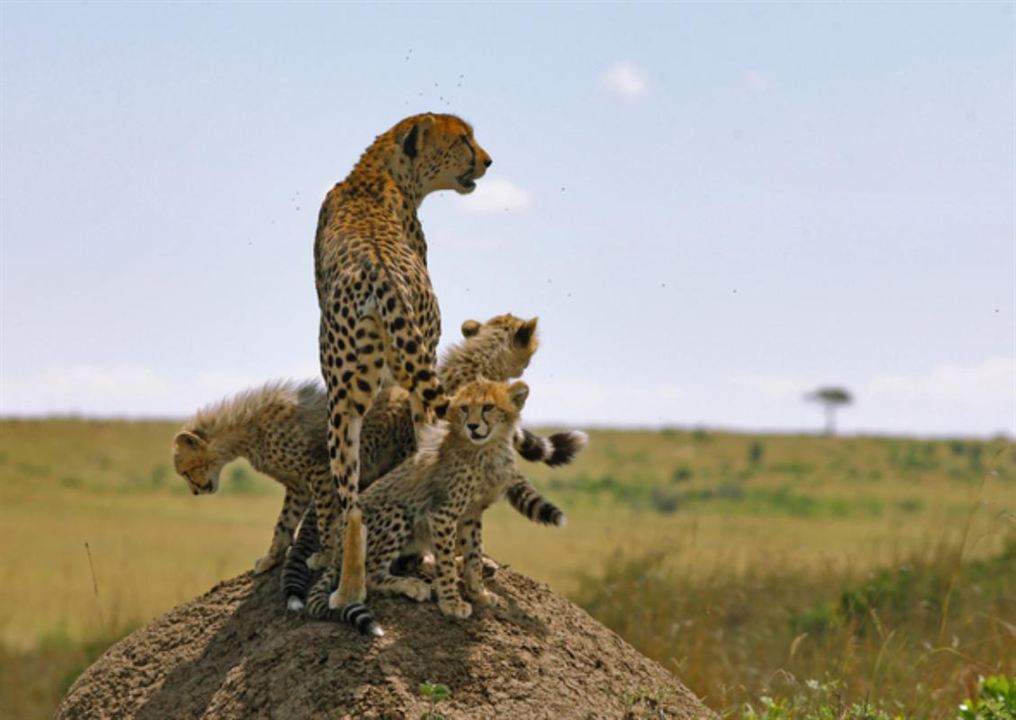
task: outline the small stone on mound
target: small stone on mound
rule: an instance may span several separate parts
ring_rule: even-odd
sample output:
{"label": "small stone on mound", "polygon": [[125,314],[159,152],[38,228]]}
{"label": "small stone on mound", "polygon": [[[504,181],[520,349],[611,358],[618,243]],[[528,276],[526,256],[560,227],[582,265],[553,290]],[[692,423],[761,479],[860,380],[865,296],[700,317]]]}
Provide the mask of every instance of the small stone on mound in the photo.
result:
{"label": "small stone on mound", "polygon": [[703,718],[712,714],[671,674],[543,584],[503,568],[487,587],[501,599],[499,608],[476,608],[471,619],[455,620],[443,617],[434,603],[417,604],[402,598],[371,596],[370,606],[387,634],[373,641],[342,625],[312,622],[285,609],[276,571],[258,577],[248,573],[215,586],[210,592],[173,610],[114,645],[75,682],[55,716],[59,720],[106,718],[170,719],[327,718],[384,718],[417,720],[430,707],[418,689],[422,682],[442,683],[451,689],[452,696],[436,708],[447,720],[488,718],[509,719]]}

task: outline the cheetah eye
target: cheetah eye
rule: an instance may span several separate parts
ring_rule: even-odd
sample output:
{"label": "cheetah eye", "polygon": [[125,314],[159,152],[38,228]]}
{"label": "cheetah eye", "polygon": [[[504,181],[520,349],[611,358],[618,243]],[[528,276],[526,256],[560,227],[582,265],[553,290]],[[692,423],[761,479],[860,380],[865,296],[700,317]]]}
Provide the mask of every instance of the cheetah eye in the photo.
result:
{"label": "cheetah eye", "polygon": [[486,412],[490,412],[494,407],[493,405],[488,403],[483,405],[482,411],[486,413]]}

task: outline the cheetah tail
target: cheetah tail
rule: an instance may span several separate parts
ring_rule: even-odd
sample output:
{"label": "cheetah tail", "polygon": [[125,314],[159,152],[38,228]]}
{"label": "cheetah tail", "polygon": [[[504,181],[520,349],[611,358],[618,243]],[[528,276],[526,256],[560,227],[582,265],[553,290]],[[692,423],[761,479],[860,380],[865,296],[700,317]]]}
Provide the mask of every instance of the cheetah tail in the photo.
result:
{"label": "cheetah tail", "polygon": [[515,510],[532,521],[537,523],[562,527],[566,524],[566,518],[564,513],[552,503],[545,498],[524,478],[520,477],[508,489],[506,494],[509,502]]}
{"label": "cheetah tail", "polygon": [[369,609],[362,603],[351,603],[339,609],[334,609],[329,606],[329,596],[337,586],[338,576],[334,568],[329,568],[324,571],[307,596],[307,615],[312,620],[350,624],[362,634],[375,637],[380,637],[384,635],[384,631],[374,619]]}
{"label": "cheetah tail", "polygon": [[323,572],[307,595],[307,616],[314,620],[319,620],[325,623],[339,623],[351,625],[363,635],[367,635],[379,638],[383,636],[384,632],[378,624],[367,605],[361,602],[354,602],[337,609],[328,606],[328,597],[338,584],[338,575],[334,568],[329,568]]}
{"label": "cheetah tail", "polygon": [[286,599],[288,609],[298,611],[304,607],[312,577],[312,572],[306,563],[307,559],[319,549],[319,537],[317,529],[316,514],[312,506],[306,512],[298,532],[295,543],[291,547],[286,557],[281,576],[281,583],[283,594]]}
{"label": "cheetah tail", "polygon": [[[381,637],[384,633],[363,601],[366,593],[364,575],[367,531],[362,522],[362,511],[356,507],[352,507],[347,514],[342,562],[341,581],[338,589],[329,596],[328,605],[331,610],[337,610],[340,621],[350,623],[362,633]],[[343,585],[352,589],[356,592],[352,597],[343,597],[342,592]]]}
{"label": "cheetah tail", "polygon": [[580,431],[559,432],[547,437],[542,437],[524,429],[518,428],[512,441],[516,450],[524,459],[533,462],[542,462],[549,466],[554,467],[567,464],[588,444],[588,435]]}

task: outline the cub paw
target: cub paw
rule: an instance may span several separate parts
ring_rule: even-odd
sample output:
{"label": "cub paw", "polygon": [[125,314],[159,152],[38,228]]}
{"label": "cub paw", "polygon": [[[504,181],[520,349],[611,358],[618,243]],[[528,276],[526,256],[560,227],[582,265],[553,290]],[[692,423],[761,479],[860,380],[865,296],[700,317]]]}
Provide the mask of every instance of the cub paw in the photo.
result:
{"label": "cub paw", "polygon": [[399,589],[402,594],[418,602],[422,602],[430,599],[431,595],[431,589],[430,584],[422,580],[415,578],[405,578]]}
{"label": "cub paw", "polygon": [[473,603],[488,607],[495,607],[499,605],[500,599],[494,594],[483,588],[474,589],[466,588],[466,594]]}
{"label": "cub paw", "polygon": [[268,555],[257,560],[254,567],[254,574],[261,574],[273,568],[278,562],[278,558],[276,556]]}
{"label": "cub paw", "polygon": [[302,610],[304,607],[304,602],[299,598],[294,596],[290,596],[287,601],[287,609],[296,612]]}
{"label": "cub paw", "polygon": [[326,563],[323,553],[319,552],[315,552],[308,557],[305,562],[307,566],[310,570],[318,570],[324,567]]}
{"label": "cub paw", "polygon": [[421,559],[419,569],[419,573],[423,576],[434,580],[437,576],[437,566],[435,558],[432,554],[425,554]]}
{"label": "cub paw", "polygon": [[482,564],[482,573],[484,578],[490,578],[495,576],[498,570],[500,570],[500,566],[496,561],[491,558],[484,556]]}
{"label": "cub paw", "polygon": [[461,619],[465,619],[471,616],[472,611],[472,607],[469,603],[459,599],[452,599],[438,602],[439,608],[444,615]]}

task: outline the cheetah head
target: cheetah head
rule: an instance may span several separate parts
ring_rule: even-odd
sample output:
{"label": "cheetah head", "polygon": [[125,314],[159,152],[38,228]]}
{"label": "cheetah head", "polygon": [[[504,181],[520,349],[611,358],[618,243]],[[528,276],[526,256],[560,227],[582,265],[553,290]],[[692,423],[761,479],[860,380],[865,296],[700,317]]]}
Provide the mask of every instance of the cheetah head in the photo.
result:
{"label": "cheetah head", "polygon": [[216,462],[207,440],[195,431],[182,430],[174,437],[173,448],[173,458],[177,473],[184,477],[194,495],[213,493],[218,489],[221,463]]}
{"label": "cheetah head", "polygon": [[510,314],[505,314],[491,318],[482,324],[475,320],[467,320],[460,326],[467,348],[470,344],[477,343],[489,347],[496,355],[498,365],[504,369],[506,377],[520,377],[528,366],[538,347],[537,326],[539,321],[536,317],[526,320]]}
{"label": "cheetah head", "polygon": [[477,445],[481,445],[493,439],[502,439],[512,435],[529,392],[528,386],[520,381],[509,384],[479,379],[463,386],[452,398],[447,417],[453,431]]}
{"label": "cheetah head", "polygon": [[475,189],[477,179],[484,175],[492,160],[485,150],[476,142],[470,125],[454,115],[428,113],[404,119],[395,128],[395,138],[406,160],[413,166],[425,194],[437,190],[454,190],[462,194],[468,194]]}

